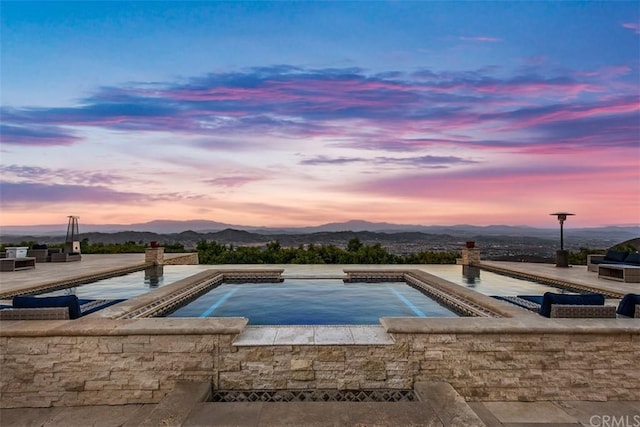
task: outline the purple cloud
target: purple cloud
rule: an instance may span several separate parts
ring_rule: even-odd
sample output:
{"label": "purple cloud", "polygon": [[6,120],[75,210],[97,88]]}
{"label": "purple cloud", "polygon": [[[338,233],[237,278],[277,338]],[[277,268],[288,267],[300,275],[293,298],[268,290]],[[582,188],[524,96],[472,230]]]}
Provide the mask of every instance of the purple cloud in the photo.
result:
{"label": "purple cloud", "polygon": [[75,143],[81,141],[81,138],[75,136],[71,133],[55,126],[42,126],[37,124],[33,124],[26,126],[19,126],[0,123],[0,141],[5,144],[19,145],[24,146],[43,146],[66,145],[70,145]]}
{"label": "purple cloud", "polygon": [[[637,80],[629,69],[592,72],[568,72],[544,76],[540,71],[521,73],[506,77],[492,68],[465,72],[436,72],[429,69],[417,70],[409,74],[395,71],[370,75],[358,68],[330,69],[309,69],[283,65],[226,73],[213,73],[178,83],[158,83],[103,88],[74,107],[54,108],[2,108],[3,136],[13,143],[48,145],[76,143],[81,140],[68,132],[67,126],[146,132],[159,131],[198,137],[188,143],[212,149],[250,147],[250,137],[267,135],[282,138],[330,138],[343,145],[356,147],[369,146],[389,150],[423,148],[424,144],[439,145],[514,146],[556,144],[547,138],[553,130],[583,124],[587,118],[606,127],[589,126],[589,130],[595,139],[609,137],[609,145],[626,146],[638,134],[639,126],[632,119],[640,110],[637,94]],[[485,138],[471,138],[477,129],[484,129]],[[616,138],[610,138],[609,130],[616,124]],[[430,138],[419,138],[426,133]]]}
{"label": "purple cloud", "polygon": [[38,167],[11,165],[0,166],[0,171],[5,177],[11,176],[32,182],[49,182],[57,180],[71,184],[75,184],[94,185],[98,184],[105,185],[126,181],[126,178],[118,175],[98,172],[88,172],[75,170],[46,168]]}
{"label": "purple cloud", "polygon": [[322,155],[312,158],[303,160],[298,163],[304,165],[340,165],[344,164],[365,162],[367,159],[351,157],[350,158],[344,157],[330,157]]}
{"label": "purple cloud", "polygon": [[115,191],[105,187],[98,186],[65,185],[53,184],[1,182],[2,191],[0,195],[3,204],[8,204],[29,202],[46,203],[65,203],[69,202],[88,203],[133,203],[137,204],[141,201],[150,199],[148,195],[140,193],[131,193]]}
{"label": "purple cloud", "polygon": [[212,185],[233,188],[242,186],[252,182],[261,181],[263,178],[248,176],[226,176],[222,177],[204,180],[202,182]]}
{"label": "purple cloud", "polygon": [[379,156],[372,159],[368,158],[342,157],[330,157],[321,155],[313,158],[300,161],[299,164],[304,165],[339,165],[356,163],[386,165],[390,165],[415,166],[433,168],[444,168],[458,164],[468,164],[479,163],[476,161],[453,156],[434,156],[430,155],[411,157],[400,158],[394,157]]}
{"label": "purple cloud", "polygon": [[130,204],[138,206],[142,202],[165,201],[195,200],[204,198],[205,196],[196,194],[174,193],[151,194],[147,193],[126,192],[114,190],[107,187],[98,185],[94,186],[76,185],[31,183],[21,182],[9,182],[5,181],[0,183],[2,190],[0,194],[0,201],[6,205],[31,202],[44,203],[103,203]]}

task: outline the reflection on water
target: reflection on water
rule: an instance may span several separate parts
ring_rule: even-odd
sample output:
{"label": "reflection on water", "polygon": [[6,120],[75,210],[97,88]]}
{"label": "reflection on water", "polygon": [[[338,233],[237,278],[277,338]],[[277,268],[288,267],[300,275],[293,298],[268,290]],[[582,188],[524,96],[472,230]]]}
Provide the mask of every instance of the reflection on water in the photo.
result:
{"label": "reflection on water", "polygon": [[43,296],[53,296],[70,295],[75,294],[78,298],[87,299],[126,299],[134,297],[178,281],[197,273],[208,267],[197,265],[168,265],[166,266],[156,266],[143,270],[136,271],[128,274],[109,278],[75,287],[41,294]]}
{"label": "reflection on water", "polygon": [[468,287],[472,288],[476,286],[478,281],[480,283],[480,268],[476,266],[468,265],[463,265],[462,272],[463,276]]}
{"label": "reflection on water", "polygon": [[145,270],[144,283],[151,288],[155,288],[159,287],[163,280],[164,266],[162,265],[152,265],[154,266],[146,267]]}

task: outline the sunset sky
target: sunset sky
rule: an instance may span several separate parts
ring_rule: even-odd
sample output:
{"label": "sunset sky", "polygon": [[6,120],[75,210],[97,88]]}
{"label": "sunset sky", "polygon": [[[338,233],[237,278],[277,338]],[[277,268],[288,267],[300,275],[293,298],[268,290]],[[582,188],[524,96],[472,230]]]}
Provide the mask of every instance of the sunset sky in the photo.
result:
{"label": "sunset sky", "polygon": [[640,224],[640,9],[637,2],[225,2],[1,2],[0,225],[64,224],[68,215],[80,215],[80,224],[144,222],[155,219],[204,219],[242,225],[301,226],[356,219],[422,225],[501,224],[558,227],[550,212],[572,211],[571,226]]}

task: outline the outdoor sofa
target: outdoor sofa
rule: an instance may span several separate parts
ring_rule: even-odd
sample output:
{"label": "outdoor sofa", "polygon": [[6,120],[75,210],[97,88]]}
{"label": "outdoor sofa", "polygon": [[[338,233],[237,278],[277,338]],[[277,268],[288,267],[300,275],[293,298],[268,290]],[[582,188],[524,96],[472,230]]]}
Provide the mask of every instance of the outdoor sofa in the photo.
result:
{"label": "outdoor sofa", "polygon": [[35,245],[30,249],[28,250],[27,255],[29,257],[34,257],[38,263],[50,262],[52,254],[57,253],[61,253],[63,249],[57,248],[48,248],[46,244],[41,245]]}
{"label": "outdoor sofa", "polygon": [[67,262],[80,261],[82,257],[80,253],[53,253],[51,256],[51,262]]}
{"label": "outdoor sofa", "polygon": [[640,267],[640,253],[638,252],[621,251],[617,250],[609,249],[605,255],[598,255],[592,254],[587,256],[587,267],[589,272],[598,272],[598,265],[604,264],[615,265],[627,265]]}
{"label": "outdoor sofa", "polygon": [[0,320],[59,320],[76,319],[120,302],[125,301],[122,299],[108,300],[96,300],[80,299],[75,295],[66,295],[64,296],[45,297],[35,296],[17,296],[13,298],[12,306],[0,306]]}
{"label": "outdoor sofa", "polygon": [[616,306],[606,306],[604,296],[600,294],[581,294],[577,295],[546,292],[543,296],[539,312],[540,315],[553,318],[567,317],[578,318],[616,318]]}

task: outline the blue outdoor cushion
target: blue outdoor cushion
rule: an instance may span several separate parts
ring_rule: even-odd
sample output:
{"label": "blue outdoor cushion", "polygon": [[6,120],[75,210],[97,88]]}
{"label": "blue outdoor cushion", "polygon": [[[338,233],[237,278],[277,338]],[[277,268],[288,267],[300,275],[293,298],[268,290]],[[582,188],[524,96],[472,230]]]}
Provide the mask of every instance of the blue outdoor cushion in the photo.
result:
{"label": "blue outdoor cushion", "polygon": [[538,304],[542,304],[543,296],[535,295],[518,295],[518,297],[531,302]]}
{"label": "blue outdoor cushion", "polygon": [[23,296],[17,296],[13,298],[13,308],[35,308],[58,307],[68,307],[69,311],[69,319],[78,319],[81,315],[80,305],[77,296],[73,295],[67,295],[69,296],[47,297]]}
{"label": "blue outdoor cushion", "polygon": [[624,260],[625,263],[631,264],[635,264],[640,265],[640,252],[630,252]]}
{"label": "blue outdoor cushion", "polygon": [[551,313],[551,304],[576,305],[604,305],[605,299],[603,295],[599,294],[584,294],[580,295],[562,294],[558,294],[547,292],[543,296],[542,303],[540,309],[539,314],[546,317],[550,317]]}
{"label": "blue outdoor cushion", "polygon": [[629,317],[634,317],[635,315],[636,304],[640,304],[640,294],[625,294],[619,304],[616,313]]}
{"label": "blue outdoor cushion", "polygon": [[609,250],[608,250],[604,258],[604,260],[608,260],[618,262],[623,262],[629,253],[626,251],[620,251],[611,249]]}

